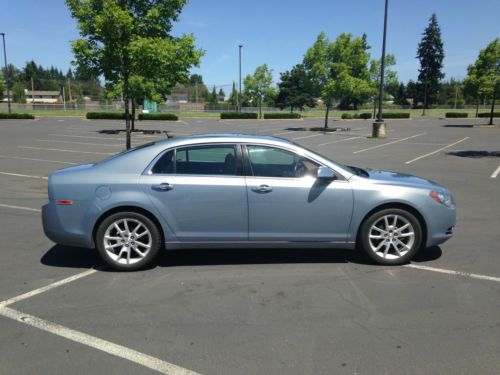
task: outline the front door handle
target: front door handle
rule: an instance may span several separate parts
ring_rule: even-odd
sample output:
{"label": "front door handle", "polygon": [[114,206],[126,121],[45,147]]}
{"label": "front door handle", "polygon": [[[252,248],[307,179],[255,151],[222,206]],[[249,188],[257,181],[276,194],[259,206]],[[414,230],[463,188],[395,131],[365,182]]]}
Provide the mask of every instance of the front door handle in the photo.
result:
{"label": "front door handle", "polygon": [[162,184],[153,185],[152,188],[154,190],[162,192],[169,191],[173,189],[173,187],[171,184],[167,183],[160,183]]}
{"label": "front door handle", "polygon": [[252,187],[251,190],[257,193],[268,193],[273,191],[272,187],[264,184],[257,187]]}

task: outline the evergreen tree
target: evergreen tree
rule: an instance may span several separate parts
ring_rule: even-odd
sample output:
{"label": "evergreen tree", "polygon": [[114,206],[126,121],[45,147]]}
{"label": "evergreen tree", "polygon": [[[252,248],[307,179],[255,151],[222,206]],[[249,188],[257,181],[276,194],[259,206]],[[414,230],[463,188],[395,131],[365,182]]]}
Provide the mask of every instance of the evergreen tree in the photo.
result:
{"label": "evergreen tree", "polygon": [[233,82],[231,94],[230,95],[228,101],[232,106],[238,106],[238,91],[237,91],[235,82]]}
{"label": "evergreen tree", "polygon": [[436,102],[437,96],[439,89],[440,81],[444,78],[443,67],[444,52],[440,28],[438,24],[437,18],[435,13],[433,13],[425,30],[421,41],[418,46],[417,57],[420,61],[420,65],[418,79],[422,91],[420,95],[424,95],[418,99],[423,101],[424,109],[429,105]]}
{"label": "evergreen tree", "polygon": [[404,83],[401,82],[398,86],[398,87],[394,96],[394,103],[400,105],[406,105],[408,104],[406,100],[407,96],[406,88],[404,84]]}
{"label": "evergreen tree", "polygon": [[303,64],[299,64],[294,66],[291,70],[280,74],[281,80],[278,84],[278,92],[275,103],[276,106],[282,109],[288,107],[292,113],[295,107],[301,110],[306,106],[310,107],[314,107],[314,95],[312,82],[308,76]]}

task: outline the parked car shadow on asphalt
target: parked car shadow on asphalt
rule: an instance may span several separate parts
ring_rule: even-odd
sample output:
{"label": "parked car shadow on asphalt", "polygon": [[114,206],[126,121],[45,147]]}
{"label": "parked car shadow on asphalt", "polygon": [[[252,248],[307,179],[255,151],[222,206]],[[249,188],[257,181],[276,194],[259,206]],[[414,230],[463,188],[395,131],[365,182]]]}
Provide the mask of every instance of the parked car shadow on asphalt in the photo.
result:
{"label": "parked car shadow on asphalt", "polygon": [[[336,249],[206,249],[201,250],[182,250],[164,251],[160,253],[156,265],[152,265],[152,269],[156,266],[165,267],[215,265],[256,264],[274,264],[351,263],[369,265],[375,265],[368,257],[356,250]],[[111,271],[103,263],[98,255],[96,250],[58,245],[54,245],[42,256],[41,263],[48,266],[71,268],[97,268],[104,271]],[[430,248],[422,250],[414,257],[413,261],[418,263],[432,261],[441,257],[442,251],[438,245]]]}

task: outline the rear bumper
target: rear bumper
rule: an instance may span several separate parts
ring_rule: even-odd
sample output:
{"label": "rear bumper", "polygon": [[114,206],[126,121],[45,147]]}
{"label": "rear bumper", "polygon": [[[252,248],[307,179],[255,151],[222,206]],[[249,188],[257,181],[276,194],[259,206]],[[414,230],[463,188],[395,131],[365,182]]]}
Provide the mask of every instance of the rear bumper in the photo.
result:
{"label": "rear bumper", "polygon": [[92,238],[88,233],[84,233],[76,227],[71,225],[74,220],[68,218],[73,214],[68,210],[71,210],[72,206],[66,206],[56,205],[54,201],[50,201],[42,207],[42,222],[45,235],[52,241],[58,244],[69,246],[92,248]]}

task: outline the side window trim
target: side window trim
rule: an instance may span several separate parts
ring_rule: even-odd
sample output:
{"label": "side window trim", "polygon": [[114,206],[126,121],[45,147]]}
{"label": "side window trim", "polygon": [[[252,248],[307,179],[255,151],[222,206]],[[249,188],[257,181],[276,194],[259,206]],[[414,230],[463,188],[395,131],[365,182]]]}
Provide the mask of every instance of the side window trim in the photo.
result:
{"label": "side window trim", "polygon": [[279,176],[281,177],[265,176],[254,176],[252,168],[250,158],[247,146],[257,146],[277,149],[283,151],[288,152],[294,155],[294,157],[302,157],[312,161],[320,166],[324,166],[324,164],[308,156],[303,156],[299,154],[293,150],[287,149],[287,148],[274,145],[255,143],[246,143],[242,145],[244,149],[243,154],[244,152],[244,167],[245,165],[244,172],[246,177],[250,177],[276,179],[284,179],[288,180],[293,179],[299,179],[302,177],[287,177]]}
{"label": "side window trim", "polygon": [[[207,143],[193,144],[181,145],[165,149],[154,158],[142,174],[154,176],[202,176],[225,177],[223,178],[232,177],[240,177],[244,176],[244,170],[242,144],[235,142],[234,143],[228,142],[226,143]],[[236,173],[232,175],[216,174],[177,174],[177,150],[179,149],[191,147],[199,147],[218,146],[231,146],[235,149],[236,167]],[[153,173],[153,169],[157,162],[169,151],[173,151],[173,161],[174,159],[173,173]],[[188,153],[186,149],[186,159],[189,161]]]}

